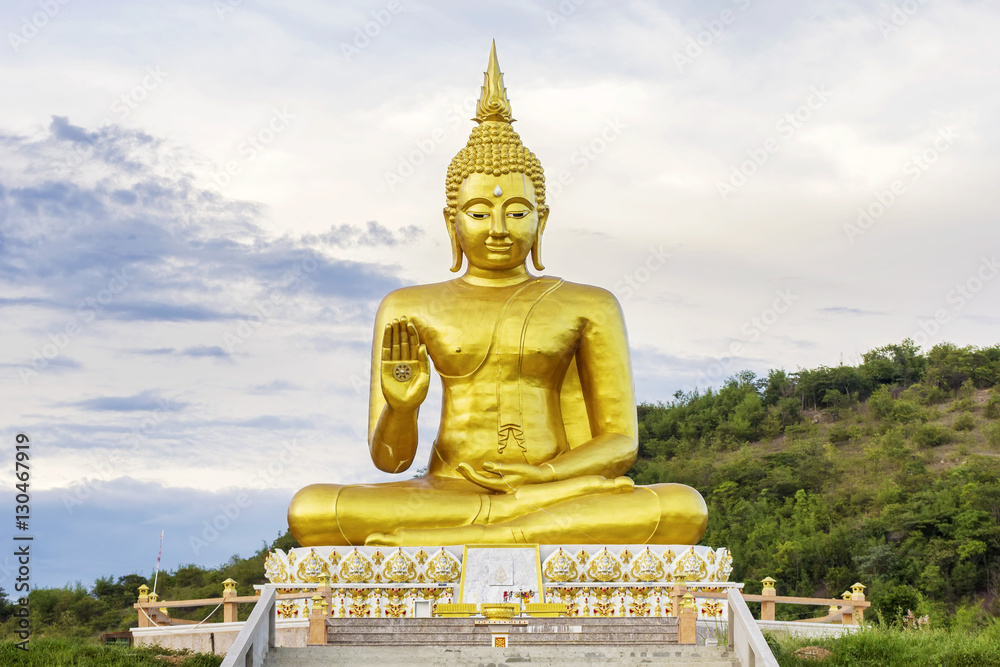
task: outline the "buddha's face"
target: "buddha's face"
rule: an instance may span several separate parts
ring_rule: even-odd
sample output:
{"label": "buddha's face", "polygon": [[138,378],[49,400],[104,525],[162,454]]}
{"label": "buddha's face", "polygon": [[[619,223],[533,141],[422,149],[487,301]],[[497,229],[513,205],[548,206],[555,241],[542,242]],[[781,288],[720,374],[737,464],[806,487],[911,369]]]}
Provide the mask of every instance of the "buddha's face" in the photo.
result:
{"label": "buddha's face", "polygon": [[523,264],[544,227],[546,210],[540,215],[536,205],[534,188],[530,179],[522,174],[514,173],[499,175],[473,173],[464,180],[459,189],[454,225],[460,245],[471,267],[489,271],[509,270]]}

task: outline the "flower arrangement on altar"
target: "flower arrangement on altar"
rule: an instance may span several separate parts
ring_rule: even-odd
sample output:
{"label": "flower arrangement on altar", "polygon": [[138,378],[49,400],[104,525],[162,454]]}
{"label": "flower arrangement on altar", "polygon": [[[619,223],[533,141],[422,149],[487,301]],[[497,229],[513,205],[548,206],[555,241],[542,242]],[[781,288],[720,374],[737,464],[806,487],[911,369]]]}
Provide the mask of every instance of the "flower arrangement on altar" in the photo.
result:
{"label": "flower arrangement on altar", "polygon": [[537,593],[532,590],[526,590],[520,589],[516,591],[503,591],[503,599],[504,603],[518,601],[524,604],[530,603]]}

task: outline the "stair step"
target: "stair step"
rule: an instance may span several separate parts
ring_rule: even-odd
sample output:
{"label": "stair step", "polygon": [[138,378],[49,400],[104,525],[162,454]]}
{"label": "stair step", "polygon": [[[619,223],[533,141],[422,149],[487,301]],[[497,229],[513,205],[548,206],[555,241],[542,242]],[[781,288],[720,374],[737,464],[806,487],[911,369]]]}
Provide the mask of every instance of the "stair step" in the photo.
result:
{"label": "stair step", "polygon": [[577,646],[537,646],[497,649],[487,646],[464,646],[412,647],[386,646],[337,646],[298,648],[276,648],[271,650],[265,667],[319,667],[323,665],[355,665],[359,664],[384,665],[469,665],[490,664],[500,666],[522,667],[526,664],[551,665],[633,665],[668,664],[679,667],[738,667],[738,663],[726,647],[623,645],[611,646],[589,644]]}
{"label": "stair step", "polygon": [[[678,637],[677,619],[672,618],[535,618],[527,619],[527,625],[508,625],[510,646],[676,646]],[[475,624],[470,618],[370,619],[337,619],[328,619],[328,643],[335,646],[458,647],[492,647],[491,634],[487,626]]]}

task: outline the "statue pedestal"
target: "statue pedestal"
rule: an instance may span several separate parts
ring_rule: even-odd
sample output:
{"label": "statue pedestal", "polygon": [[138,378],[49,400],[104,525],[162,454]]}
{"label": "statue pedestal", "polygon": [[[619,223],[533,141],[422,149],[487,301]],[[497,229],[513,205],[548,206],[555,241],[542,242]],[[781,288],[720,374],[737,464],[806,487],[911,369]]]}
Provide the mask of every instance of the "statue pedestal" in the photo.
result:
{"label": "statue pedestal", "polygon": [[[264,565],[270,583],[291,585],[329,582],[332,592],[331,616],[337,618],[414,618],[417,601],[452,605],[465,604],[473,614],[474,605],[503,602],[504,591],[512,603],[549,602],[565,604],[570,617],[651,617],[675,615],[670,593],[675,582],[683,581],[688,588],[710,592],[722,591],[716,584],[728,581],[733,562],[727,549],[682,545],[456,545],[428,547],[314,547],[270,552]],[[281,600],[276,608],[279,619],[308,618],[310,600]],[[726,618],[726,600],[698,599],[698,618]],[[520,593],[535,593],[528,599],[516,599]]]}

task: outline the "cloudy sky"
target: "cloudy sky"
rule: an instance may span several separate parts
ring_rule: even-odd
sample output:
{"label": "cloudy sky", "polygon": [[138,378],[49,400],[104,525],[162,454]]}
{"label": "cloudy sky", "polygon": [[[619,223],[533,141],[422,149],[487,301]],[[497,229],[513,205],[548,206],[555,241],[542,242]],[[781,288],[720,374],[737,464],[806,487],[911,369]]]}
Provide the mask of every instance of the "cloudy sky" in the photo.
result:
{"label": "cloudy sky", "polygon": [[[942,341],[985,346],[1000,342],[997,210],[1000,7],[987,1],[825,2],[547,0],[495,2],[209,0],[93,3],[82,0],[10,0],[0,5],[0,80],[6,92],[0,112],[0,436],[8,510],[1,536],[13,533],[13,452],[16,433],[30,435],[34,584],[55,585],[152,569],[162,529],[164,566],[220,563],[236,552],[245,556],[283,530],[286,504],[294,490],[317,481],[384,481],[367,459],[365,418],[372,319],[380,297],[398,286],[449,279],[450,257],[441,215],[446,164],[468,137],[491,41],[494,37],[520,135],[546,167],[551,211],[543,254],[550,274],[611,289],[625,308],[640,400],[669,400],[675,391],[720,384],[732,372],[854,363],[868,349],[913,336],[926,347]],[[433,394],[421,417],[424,461],[440,404]],[[0,557],[0,587],[13,591],[14,566]]]}

